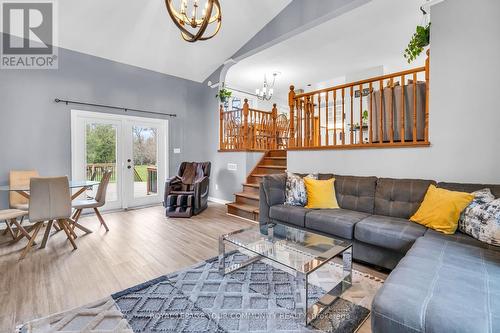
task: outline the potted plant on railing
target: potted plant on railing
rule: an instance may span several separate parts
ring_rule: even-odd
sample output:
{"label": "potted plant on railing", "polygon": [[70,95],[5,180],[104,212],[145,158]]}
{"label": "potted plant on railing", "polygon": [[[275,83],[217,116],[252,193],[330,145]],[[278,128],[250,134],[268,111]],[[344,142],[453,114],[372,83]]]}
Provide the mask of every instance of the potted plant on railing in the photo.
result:
{"label": "potted plant on railing", "polygon": [[418,25],[416,28],[416,32],[413,35],[407,47],[404,52],[404,56],[407,60],[409,64],[416,59],[430,43],[430,31],[431,23],[429,23],[425,26]]}

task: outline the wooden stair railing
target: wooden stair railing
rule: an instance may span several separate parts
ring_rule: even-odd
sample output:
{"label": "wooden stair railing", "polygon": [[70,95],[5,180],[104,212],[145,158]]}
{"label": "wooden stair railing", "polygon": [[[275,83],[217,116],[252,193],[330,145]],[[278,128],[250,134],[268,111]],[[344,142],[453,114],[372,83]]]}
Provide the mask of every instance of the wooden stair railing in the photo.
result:
{"label": "wooden stair railing", "polygon": [[273,149],[286,149],[288,142],[288,132],[289,122],[286,115],[277,115],[279,114],[275,103],[271,112],[263,111],[249,108],[248,100],[244,99],[243,109],[239,110],[224,111],[221,104],[219,114],[220,119],[219,136],[219,151],[265,151]]}
{"label": "wooden stair railing", "polygon": [[247,177],[246,181],[243,185],[243,191],[235,194],[235,201],[227,204],[227,213],[254,221],[258,221],[259,217],[259,189],[262,178],[266,175],[284,173],[287,167],[287,154],[286,150],[268,150]]}
{"label": "wooden stair railing", "polygon": [[290,87],[289,97],[290,117],[290,130],[287,149],[292,150],[323,149],[342,149],[392,147],[412,147],[429,146],[429,51],[425,66],[413,69],[305,93],[296,94],[294,86]]}

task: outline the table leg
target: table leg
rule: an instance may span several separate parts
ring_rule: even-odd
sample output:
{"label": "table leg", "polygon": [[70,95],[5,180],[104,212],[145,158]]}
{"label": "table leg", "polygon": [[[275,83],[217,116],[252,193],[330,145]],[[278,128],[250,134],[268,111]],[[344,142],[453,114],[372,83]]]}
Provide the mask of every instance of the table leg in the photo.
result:
{"label": "table leg", "polygon": [[75,221],[71,219],[68,219],[68,221],[70,225],[70,229],[74,234],[74,231],[73,231],[75,227],[81,230],[87,234],[92,233],[92,231],[91,230],[87,228],[82,226],[82,225]]}
{"label": "table leg", "polygon": [[39,247],[42,249],[46,247],[47,242],[50,235],[50,232],[53,225],[54,220],[50,220],[47,225],[42,242],[41,246]]}
{"label": "table leg", "polygon": [[73,200],[76,199],[78,197],[87,190],[87,187],[84,187],[80,189],[75,193],[71,196],[72,201]]}
{"label": "table leg", "polygon": [[223,236],[219,237],[219,249],[218,264],[219,272],[221,275],[225,275],[225,246]]}
{"label": "table leg", "polygon": [[343,282],[342,280],[343,286],[343,291],[349,288],[352,284],[352,247],[351,247],[347,249],[342,253],[343,267]]}
{"label": "table leg", "polygon": [[297,285],[298,297],[298,301],[297,303],[304,308],[305,325],[307,326],[309,324],[308,297],[307,298],[308,292],[308,275],[304,273],[300,272],[297,271],[295,275],[296,275]]}

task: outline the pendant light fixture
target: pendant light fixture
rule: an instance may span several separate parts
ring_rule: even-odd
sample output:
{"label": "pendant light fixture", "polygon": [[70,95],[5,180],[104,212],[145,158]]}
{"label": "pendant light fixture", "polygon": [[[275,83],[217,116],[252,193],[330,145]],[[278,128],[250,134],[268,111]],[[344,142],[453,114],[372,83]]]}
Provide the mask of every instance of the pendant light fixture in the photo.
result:
{"label": "pendant light fixture", "polygon": [[[180,29],[182,38],[188,42],[193,42],[210,39],[218,33],[221,27],[221,19],[222,21],[221,10],[219,0],[205,0],[204,5],[201,3],[204,1],[194,0],[185,0],[175,1],[179,4],[176,8],[174,4],[174,0],[164,0],[169,14],[176,26]],[[214,26],[213,32],[207,32],[207,28],[213,24]]]}

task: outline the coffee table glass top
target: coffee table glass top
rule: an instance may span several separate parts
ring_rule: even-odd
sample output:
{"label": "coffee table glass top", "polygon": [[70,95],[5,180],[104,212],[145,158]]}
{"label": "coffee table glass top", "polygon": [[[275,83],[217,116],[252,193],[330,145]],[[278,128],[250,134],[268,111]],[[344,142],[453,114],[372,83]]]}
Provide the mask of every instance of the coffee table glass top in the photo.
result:
{"label": "coffee table glass top", "polygon": [[222,236],[223,240],[284,265],[297,271],[306,274],[316,269],[334,257],[338,256],[347,249],[352,246],[351,242],[322,235],[279,224],[272,224],[263,226],[256,226],[236,231]]}

